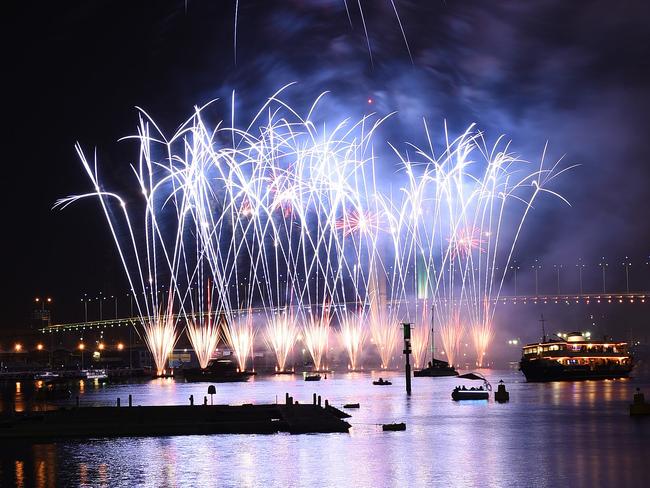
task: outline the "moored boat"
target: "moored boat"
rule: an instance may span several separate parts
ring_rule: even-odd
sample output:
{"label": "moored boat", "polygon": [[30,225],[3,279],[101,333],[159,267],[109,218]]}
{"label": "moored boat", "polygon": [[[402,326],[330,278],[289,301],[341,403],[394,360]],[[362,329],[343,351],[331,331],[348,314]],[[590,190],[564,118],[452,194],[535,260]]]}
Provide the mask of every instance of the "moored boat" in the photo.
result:
{"label": "moored boat", "polygon": [[427,367],[420,370],[416,370],[412,373],[414,377],[434,377],[453,376],[457,376],[458,373],[453,366],[451,366],[445,361],[434,359],[433,361],[429,361]]}

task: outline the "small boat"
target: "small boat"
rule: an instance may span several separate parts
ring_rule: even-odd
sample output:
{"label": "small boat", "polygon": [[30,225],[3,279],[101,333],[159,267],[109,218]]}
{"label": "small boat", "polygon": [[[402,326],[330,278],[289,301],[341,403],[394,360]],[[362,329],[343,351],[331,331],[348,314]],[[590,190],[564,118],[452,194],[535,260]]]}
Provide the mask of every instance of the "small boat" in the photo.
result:
{"label": "small boat", "polygon": [[307,381],[320,381],[321,379],[321,375],[319,374],[313,374],[309,375],[305,375],[304,380]]}
{"label": "small boat", "polygon": [[380,377],[378,380],[373,381],[373,385],[383,386],[386,385],[392,385],[392,382],[391,382]]}
{"label": "small boat", "polygon": [[356,408],[360,408],[360,404],[358,403],[349,403],[343,405],[343,408],[351,409]]}
{"label": "small boat", "polygon": [[51,371],[44,371],[44,372],[36,374],[34,379],[41,380],[50,380],[59,378],[59,374],[55,373]]}
{"label": "small boat", "polygon": [[492,389],[490,384],[482,374],[478,373],[466,373],[468,374],[459,375],[457,378],[483,381],[483,385],[476,387],[472,387],[468,388],[464,386],[456,386],[452,392],[451,396],[453,401],[468,400],[489,400],[489,393]]}
{"label": "small boat", "polygon": [[403,423],[398,423],[382,424],[382,430],[385,431],[405,431],[406,429],[406,424],[402,422]]}

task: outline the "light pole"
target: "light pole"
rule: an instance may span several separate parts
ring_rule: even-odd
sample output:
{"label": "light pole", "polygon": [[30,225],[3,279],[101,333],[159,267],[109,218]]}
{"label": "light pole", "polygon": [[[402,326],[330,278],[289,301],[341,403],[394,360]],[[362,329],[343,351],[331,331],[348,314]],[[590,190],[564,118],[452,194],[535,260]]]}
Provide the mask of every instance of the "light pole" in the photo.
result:
{"label": "light pole", "polygon": [[606,270],[608,266],[608,265],[605,261],[605,257],[602,257],[600,262],[599,265],[601,267],[602,273],[602,277],[603,293],[606,293]]}
{"label": "light pole", "polygon": [[582,275],[583,269],[585,266],[582,262],[582,258],[579,258],[577,263],[576,266],[578,270],[579,284],[579,294],[582,295],[583,293],[583,286]]}
{"label": "light pole", "polygon": [[518,284],[517,275],[518,271],[520,268],[515,259],[512,266],[510,266],[510,269],[514,271],[514,289],[515,297],[519,296],[518,295]]}
{"label": "light pole", "polygon": [[90,299],[88,299],[86,294],[85,292],[83,298],[81,298],[81,302],[83,303],[84,307],[84,323],[86,324],[88,321],[88,301],[92,300]]}
{"label": "light pole", "polygon": [[628,295],[630,293],[629,282],[629,267],[631,266],[631,262],[629,262],[629,259],[626,255],[623,263],[622,263],[625,268],[626,284],[626,291]]}
{"label": "light pole", "polygon": [[537,259],[535,259],[535,263],[532,267],[534,271],[535,277],[535,297],[539,296],[538,283],[538,272],[541,267]]}
{"label": "light pole", "polygon": [[554,265],[555,270],[556,268],[557,280],[557,294],[560,295],[560,271],[563,266],[563,265],[559,264],[561,265]]}
{"label": "light pole", "polygon": [[51,327],[51,311],[45,309],[46,304],[49,306],[53,301],[51,297],[35,297],[35,303],[41,305],[41,309],[40,314],[41,321],[47,320],[47,325],[51,338],[51,344],[49,352],[49,367],[52,368],[53,364],[53,337]]}

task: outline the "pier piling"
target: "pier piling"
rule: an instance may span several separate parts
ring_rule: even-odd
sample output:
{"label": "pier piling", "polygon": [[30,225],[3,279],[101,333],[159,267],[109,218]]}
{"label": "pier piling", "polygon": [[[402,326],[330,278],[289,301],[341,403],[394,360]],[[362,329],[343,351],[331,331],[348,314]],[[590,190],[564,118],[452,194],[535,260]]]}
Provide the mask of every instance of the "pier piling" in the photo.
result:
{"label": "pier piling", "polygon": [[118,396],[117,401],[117,407],[120,407],[120,399]]}
{"label": "pier piling", "polygon": [[129,393],[128,400],[129,407],[132,407],[132,395],[130,394]]}

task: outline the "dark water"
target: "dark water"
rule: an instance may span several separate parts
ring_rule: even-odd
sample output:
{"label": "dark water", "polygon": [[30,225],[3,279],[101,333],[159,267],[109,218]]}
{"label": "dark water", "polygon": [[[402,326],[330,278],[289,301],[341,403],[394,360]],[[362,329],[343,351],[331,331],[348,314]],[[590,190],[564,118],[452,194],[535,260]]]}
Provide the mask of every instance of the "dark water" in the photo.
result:
{"label": "dark water", "polygon": [[[650,418],[630,418],[627,410],[635,388],[640,385],[650,397],[650,381],[643,379],[537,384],[526,383],[517,371],[484,371],[493,384],[503,377],[511,394],[511,403],[502,405],[492,402],[451,402],[450,391],[459,380],[452,378],[414,378],[412,397],[406,398],[403,379],[395,373],[392,387],[371,386],[370,374],[337,374],[317,383],[287,376],[256,379],[246,384],[218,384],[214,403],[260,403],[281,401],[287,391],[300,401],[309,402],[314,391],[339,406],[347,402],[361,402],[361,408],[353,411],[351,434],[199,436],[152,438],[98,439],[40,444],[6,443],[0,446],[0,485],[5,486],[231,486],[388,487],[399,486],[534,486],[539,487],[650,486]],[[80,395],[84,404],[114,404],[118,395],[124,404],[129,393],[133,394],[135,404],[185,404],[191,393],[199,400],[206,392],[207,384],[185,384],[163,379],[145,383],[126,385],[85,385]],[[405,420],[407,431],[385,433],[375,424]],[[25,395],[24,387],[17,396],[19,407]]]}

